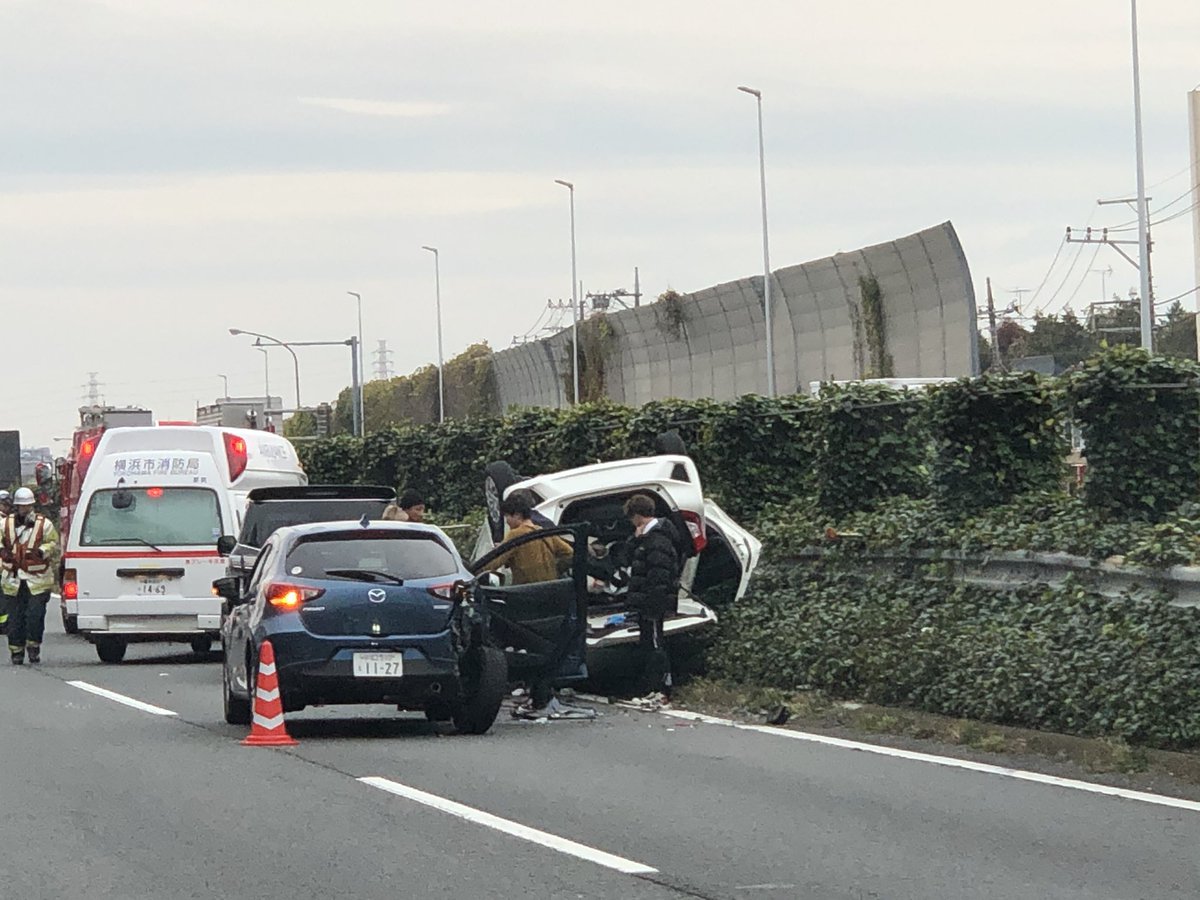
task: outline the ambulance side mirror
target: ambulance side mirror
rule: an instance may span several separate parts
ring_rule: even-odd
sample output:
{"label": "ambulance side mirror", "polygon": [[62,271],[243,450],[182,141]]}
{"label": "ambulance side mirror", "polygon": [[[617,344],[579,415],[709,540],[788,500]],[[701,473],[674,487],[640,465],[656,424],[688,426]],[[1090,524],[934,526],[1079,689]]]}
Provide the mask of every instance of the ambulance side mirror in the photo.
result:
{"label": "ambulance side mirror", "polygon": [[216,548],[219,555],[223,556],[227,556],[233,551],[237,544],[237,538],[231,535],[223,535],[217,539]]}
{"label": "ambulance side mirror", "polygon": [[123,489],[119,489],[112,494],[111,503],[112,508],[116,510],[125,510],[131,508],[134,504],[134,496],[130,491]]}

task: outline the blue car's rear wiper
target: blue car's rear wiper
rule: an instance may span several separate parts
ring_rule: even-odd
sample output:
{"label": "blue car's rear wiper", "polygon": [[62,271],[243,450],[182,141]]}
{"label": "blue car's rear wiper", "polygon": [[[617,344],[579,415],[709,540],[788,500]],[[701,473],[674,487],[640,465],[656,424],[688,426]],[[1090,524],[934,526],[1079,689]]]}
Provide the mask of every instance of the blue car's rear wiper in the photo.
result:
{"label": "blue car's rear wiper", "polygon": [[377,581],[381,580],[388,581],[401,586],[405,583],[402,579],[389,573],[376,570],[349,568],[343,569],[332,569],[324,570],[324,574],[339,577],[361,580]]}

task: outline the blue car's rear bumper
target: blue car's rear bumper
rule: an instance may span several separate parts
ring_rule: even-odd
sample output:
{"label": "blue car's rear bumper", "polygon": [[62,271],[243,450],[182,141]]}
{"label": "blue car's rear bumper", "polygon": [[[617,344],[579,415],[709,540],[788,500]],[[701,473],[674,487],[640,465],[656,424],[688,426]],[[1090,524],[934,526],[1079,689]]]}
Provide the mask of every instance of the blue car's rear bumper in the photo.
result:
{"label": "blue car's rear bumper", "polygon": [[[459,692],[458,664],[449,630],[437,635],[372,637],[321,636],[288,628],[264,628],[256,643],[269,638],[274,648],[281,696],[286,711],[294,711],[309,705],[385,703],[412,709],[421,709],[455,700]],[[353,654],[357,652],[402,652],[404,673],[398,678],[357,678],[353,671]]]}

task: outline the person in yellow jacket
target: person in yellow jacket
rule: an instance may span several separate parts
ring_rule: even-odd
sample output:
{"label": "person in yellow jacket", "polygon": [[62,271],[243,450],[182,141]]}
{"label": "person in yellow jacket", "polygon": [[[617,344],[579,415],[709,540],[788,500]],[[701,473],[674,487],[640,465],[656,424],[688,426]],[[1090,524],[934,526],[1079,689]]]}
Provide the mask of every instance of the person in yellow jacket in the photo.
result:
{"label": "person in yellow jacket", "polygon": [[20,488],[13,497],[13,513],[4,519],[0,540],[0,588],[9,604],[9,618],[7,636],[12,665],[23,665],[27,652],[31,663],[39,663],[47,606],[55,581],[51,561],[58,544],[58,535],[53,523],[35,511],[33,492],[27,488]]}

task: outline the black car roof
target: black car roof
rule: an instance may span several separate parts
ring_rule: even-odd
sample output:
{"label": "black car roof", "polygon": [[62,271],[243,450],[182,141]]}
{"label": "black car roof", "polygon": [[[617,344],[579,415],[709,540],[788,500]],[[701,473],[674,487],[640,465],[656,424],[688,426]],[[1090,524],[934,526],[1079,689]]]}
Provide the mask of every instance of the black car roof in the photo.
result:
{"label": "black car roof", "polygon": [[397,495],[395,489],[382,486],[360,485],[310,485],[298,486],[257,488],[250,491],[247,496],[249,503],[301,500],[371,500],[394,501]]}

